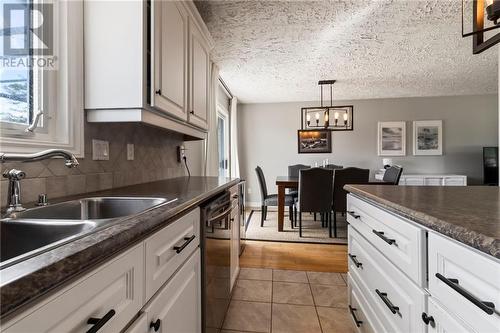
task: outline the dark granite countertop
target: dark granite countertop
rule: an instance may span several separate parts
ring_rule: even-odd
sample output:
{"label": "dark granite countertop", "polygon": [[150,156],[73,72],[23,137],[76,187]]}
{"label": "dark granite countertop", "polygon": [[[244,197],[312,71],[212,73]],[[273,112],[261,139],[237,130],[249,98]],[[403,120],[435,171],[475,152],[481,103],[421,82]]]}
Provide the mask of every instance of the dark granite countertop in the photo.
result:
{"label": "dark granite countertop", "polygon": [[235,179],[211,177],[182,177],[137,185],[63,198],[57,201],[63,201],[71,199],[96,196],[136,196],[159,197],[170,199],[177,198],[174,202],[160,205],[135,216],[123,218],[110,226],[66,244],[35,256],[0,271],[0,316],[3,318],[52,290],[65,284],[74,278],[88,271],[121,251],[138,243],[154,232],[172,222],[174,218],[196,207],[209,198],[238,183],[240,179]]}
{"label": "dark granite countertop", "polygon": [[500,188],[483,186],[453,187],[394,186],[378,185],[348,185],[344,188],[349,192],[373,202],[386,209],[433,230],[479,250],[500,260]]}

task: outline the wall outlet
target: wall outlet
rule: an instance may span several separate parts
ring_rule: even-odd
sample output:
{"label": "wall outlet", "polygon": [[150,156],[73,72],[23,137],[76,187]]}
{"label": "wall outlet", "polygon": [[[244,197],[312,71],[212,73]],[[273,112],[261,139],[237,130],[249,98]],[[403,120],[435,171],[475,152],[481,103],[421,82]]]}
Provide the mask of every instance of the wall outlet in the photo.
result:
{"label": "wall outlet", "polygon": [[185,150],[186,150],[184,146],[177,146],[177,160],[178,162],[182,162],[183,159],[185,155]]}
{"label": "wall outlet", "polygon": [[134,160],[134,144],[127,144],[127,160]]}
{"label": "wall outlet", "polygon": [[98,140],[93,139],[92,142],[92,159],[95,160],[109,160],[109,143],[108,141]]}

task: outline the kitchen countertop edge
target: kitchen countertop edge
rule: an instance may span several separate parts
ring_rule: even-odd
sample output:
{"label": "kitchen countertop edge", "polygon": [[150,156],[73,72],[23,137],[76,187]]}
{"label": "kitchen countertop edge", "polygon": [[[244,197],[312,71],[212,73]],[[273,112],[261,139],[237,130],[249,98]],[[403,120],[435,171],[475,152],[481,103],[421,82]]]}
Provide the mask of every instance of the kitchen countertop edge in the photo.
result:
{"label": "kitchen countertop edge", "polygon": [[[8,282],[0,281],[0,319],[4,321],[9,319],[42,297],[84,275],[94,268],[127,249],[142,241],[150,235],[173,222],[179,215],[187,212],[200,205],[204,201],[239,183],[240,179],[228,179],[224,184],[219,184],[207,191],[182,201],[163,204],[136,215],[124,218],[103,229],[68,243],[4,269],[2,273],[7,272],[9,268],[14,267],[18,270],[18,276],[7,275]],[[198,177],[207,179],[213,177]],[[96,195],[102,192],[95,192]]]}
{"label": "kitchen countertop edge", "polygon": [[419,224],[423,226],[482,252],[487,255],[500,259],[500,240],[480,233],[433,216],[396,203],[359,188],[354,185],[347,185],[343,188],[349,192],[373,203],[387,210]]}

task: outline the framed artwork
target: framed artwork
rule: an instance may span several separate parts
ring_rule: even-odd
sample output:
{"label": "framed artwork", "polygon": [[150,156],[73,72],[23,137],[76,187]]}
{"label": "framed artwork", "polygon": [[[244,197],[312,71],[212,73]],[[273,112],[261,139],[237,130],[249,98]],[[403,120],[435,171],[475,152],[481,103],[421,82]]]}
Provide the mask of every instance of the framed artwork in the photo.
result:
{"label": "framed artwork", "polygon": [[443,138],[442,120],[432,120],[428,121],[413,121],[413,155],[442,155],[442,136]]}
{"label": "framed artwork", "polygon": [[332,148],[331,131],[322,129],[323,130],[298,130],[298,154],[309,153],[332,153]]}
{"label": "framed artwork", "polygon": [[378,156],[406,156],[406,121],[399,121],[397,122],[378,122]]}

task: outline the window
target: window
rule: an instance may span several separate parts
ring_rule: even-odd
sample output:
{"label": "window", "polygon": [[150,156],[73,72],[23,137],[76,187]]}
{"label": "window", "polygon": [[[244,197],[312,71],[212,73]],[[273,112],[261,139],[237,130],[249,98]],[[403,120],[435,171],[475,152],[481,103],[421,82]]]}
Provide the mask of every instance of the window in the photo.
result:
{"label": "window", "polygon": [[57,0],[53,1],[33,0],[8,0],[0,3],[0,18],[2,22],[0,50],[0,140],[2,152],[28,153],[53,148],[67,149],[81,157],[83,152],[83,1]]}
{"label": "window", "polygon": [[[0,121],[5,124],[27,126],[31,123],[33,115],[33,103],[32,98],[33,94],[32,69],[26,66],[16,67],[4,67],[0,68]],[[32,23],[32,15],[23,15],[30,10],[31,2],[17,0],[12,4],[19,4],[19,8],[13,7],[8,13],[4,5],[0,10],[0,14],[3,19],[7,13],[10,20],[9,30],[3,30],[3,38],[10,38],[10,45],[15,49],[25,48],[23,43],[28,43],[27,50],[32,50],[32,41],[27,32]],[[20,56],[20,60],[26,62],[33,56],[29,51],[27,54]],[[2,55],[4,55],[3,44],[2,42]],[[3,26],[7,26],[6,21]]]}
{"label": "window", "polygon": [[219,105],[217,108],[217,131],[218,153],[219,177],[229,177],[229,117],[227,109]]}

